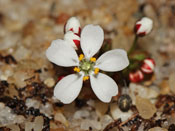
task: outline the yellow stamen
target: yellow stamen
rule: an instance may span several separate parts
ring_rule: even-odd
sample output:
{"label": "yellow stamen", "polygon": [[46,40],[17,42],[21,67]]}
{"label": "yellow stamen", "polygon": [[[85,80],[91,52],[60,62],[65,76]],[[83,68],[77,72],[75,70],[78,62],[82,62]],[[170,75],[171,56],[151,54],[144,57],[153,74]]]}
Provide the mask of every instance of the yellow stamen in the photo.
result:
{"label": "yellow stamen", "polygon": [[84,76],[83,79],[83,81],[85,81],[89,79],[89,76]]}
{"label": "yellow stamen", "polygon": [[80,72],[80,68],[76,67],[74,69],[75,72]]}
{"label": "yellow stamen", "polygon": [[99,72],[99,68],[95,68],[94,71],[95,74],[98,74]]}
{"label": "yellow stamen", "polygon": [[81,61],[84,57],[84,55],[82,54],[79,55],[79,60]]}
{"label": "yellow stamen", "polygon": [[95,57],[91,57],[90,60],[92,62],[96,62],[96,58]]}

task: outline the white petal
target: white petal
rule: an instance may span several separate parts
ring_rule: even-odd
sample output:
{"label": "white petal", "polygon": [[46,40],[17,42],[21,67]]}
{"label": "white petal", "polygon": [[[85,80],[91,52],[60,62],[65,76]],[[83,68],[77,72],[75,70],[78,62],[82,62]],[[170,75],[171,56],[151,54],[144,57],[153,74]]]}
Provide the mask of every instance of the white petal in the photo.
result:
{"label": "white petal", "polygon": [[80,44],[84,54],[86,58],[90,58],[91,57],[97,53],[101,47],[104,39],[104,34],[103,30],[100,26],[88,25],[84,27],[81,33],[81,41],[80,39],[81,44]]}
{"label": "white petal", "polygon": [[73,66],[75,66],[79,65],[79,62],[77,54],[75,51],[75,49],[66,41],[58,39],[59,40],[56,40],[52,41],[51,46],[47,49],[46,54],[47,58],[52,62],[60,66],[68,67]]}
{"label": "white petal", "polygon": [[64,35],[64,40],[68,41],[70,43],[73,48],[77,50],[78,49],[75,43],[74,44],[74,40],[80,41],[80,37],[72,32],[73,31],[69,31],[65,33],[67,34]]}
{"label": "white petal", "polygon": [[106,102],[110,102],[112,97],[117,95],[118,93],[118,87],[114,80],[108,76],[104,74],[100,73],[96,74],[98,75],[91,74],[90,77],[90,82],[93,90],[96,95],[101,101]]}
{"label": "white petal", "polygon": [[66,32],[71,30],[72,29],[74,33],[79,33],[80,28],[80,24],[79,20],[75,17],[70,17],[72,18],[69,18],[66,24],[65,28]]}
{"label": "white petal", "polygon": [[129,65],[129,62],[126,51],[125,51],[121,49],[113,49],[115,50],[111,50],[107,52],[100,56],[96,62],[96,67],[97,67],[102,70],[105,71],[113,72],[122,70],[123,69]]}
{"label": "white petal", "polygon": [[83,75],[79,74],[73,74],[69,75],[65,77],[56,84],[54,91],[54,96],[62,102],[66,104],[68,104],[72,102],[74,100],[75,100],[78,95],[79,94],[82,87],[83,81]]}

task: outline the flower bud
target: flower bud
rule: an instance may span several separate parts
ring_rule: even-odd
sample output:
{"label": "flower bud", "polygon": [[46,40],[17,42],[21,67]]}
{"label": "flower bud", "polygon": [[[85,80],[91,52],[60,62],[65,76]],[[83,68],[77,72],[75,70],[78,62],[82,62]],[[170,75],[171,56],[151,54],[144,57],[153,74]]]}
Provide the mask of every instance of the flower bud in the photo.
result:
{"label": "flower bud", "polygon": [[139,70],[137,70],[137,71],[129,73],[129,77],[130,81],[135,83],[140,82],[144,79],[144,77],[143,73]]}
{"label": "flower bud", "polygon": [[143,17],[142,19],[137,22],[136,21],[135,29],[136,35],[140,36],[144,36],[148,34],[148,32],[149,34],[152,29],[153,23],[153,22],[150,18],[146,17]]}
{"label": "flower bud", "polygon": [[65,33],[69,31],[71,31],[75,33],[80,36],[81,28],[80,29],[80,24],[79,20],[75,17],[71,17],[71,19],[70,17],[65,25],[64,30]]}
{"label": "flower bud", "polygon": [[71,31],[68,31],[64,36],[64,40],[68,41],[74,49],[78,50],[80,46],[80,37]]}
{"label": "flower bud", "polygon": [[153,72],[155,67],[155,61],[152,59],[148,58],[143,61],[143,66],[142,64],[141,69],[144,73],[149,74]]}

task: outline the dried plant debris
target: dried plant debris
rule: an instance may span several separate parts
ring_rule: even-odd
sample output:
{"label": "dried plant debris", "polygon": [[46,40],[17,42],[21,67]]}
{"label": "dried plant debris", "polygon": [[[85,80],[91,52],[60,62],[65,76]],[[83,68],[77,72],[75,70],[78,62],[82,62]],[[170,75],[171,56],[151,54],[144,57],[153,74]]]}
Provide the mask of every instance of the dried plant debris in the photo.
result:
{"label": "dried plant debris", "polygon": [[11,55],[2,56],[0,53],[0,61],[5,63],[8,64],[17,64],[17,62],[13,56]]}
{"label": "dried plant debris", "polygon": [[[139,1],[135,0],[116,1],[112,0],[90,1],[82,1],[78,0],[74,1],[68,0],[51,1],[35,0],[25,1],[17,0],[0,0],[0,131],[86,131],[84,130],[94,131],[175,131],[175,78],[174,67],[175,63],[174,59],[175,49],[174,41],[175,31],[175,5],[174,1],[166,1],[158,0],[154,1],[146,0]],[[88,82],[83,85],[83,90],[81,94],[73,103],[66,105],[53,97],[53,93],[54,87],[58,81],[68,74],[72,68],[63,68],[57,67],[46,59],[45,52],[52,40],[63,38],[63,31],[65,23],[72,16],[77,16],[82,24],[82,30],[84,25],[89,24],[98,24],[104,29],[105,35],[105,41],[99,53],[103,53],[107,51],[111,48],[121,48],[127,50],[131,47],[131,42],[134,38],[133,26],[137,20],[143,16],[149,17],[153,20],[154,24],[152,32],[147,37],[138,39],[138,47],[147,51],[156,62],[155,73],[150,80],[139,83],[130,83],[126,80],[129,89],[124,98],[121,89],[123,85],[123,81],[119,79],[118,74],[109,73],[119,84],[119,95],[115,97],[111,103],[107,104],[99,101],[92,92]],[[127,95],[131,97],[131,99]]]}

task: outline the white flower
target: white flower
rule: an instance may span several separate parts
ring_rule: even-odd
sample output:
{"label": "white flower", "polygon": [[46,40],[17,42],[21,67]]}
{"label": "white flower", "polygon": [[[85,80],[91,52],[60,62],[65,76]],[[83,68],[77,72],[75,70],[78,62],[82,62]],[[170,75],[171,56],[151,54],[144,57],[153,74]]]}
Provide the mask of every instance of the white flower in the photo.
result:
{"label": "white flower", "polygon": [[139,21],[137,22],[135,26],[135,30],[137,35],[141,36],[148,35],[146,34],[150,33],[150,31],[151,31],[153,26],[153,22],[150,18],[146,17],[144,17]]}
{"label": "white flower", "polygon": [[54,96],[60,100],[62,102],[66,104],[71,103],[78,95],[79,94],[82,87],[83,81],[84,80],[90,79],[91,86],[94,92],[99,99],[104,102],[110,102],[111,98],[116,95],[118,94],[118,87],[114,80],[112,79],[108,76],[104,74],[99,72],[99,70],[107,71],[110,72],[119,71],[123,69],[128,66],[129,62],[128,59],[127,54],[124,50],[120,49],[115,49],[107,52],[100,56],[97,61],[93,56],[98,52],[102,45],[104,38],[104,33],[101,27],[92,25],[88,25],[83,28],[83,29],[81,33],[80,41],[80,45],[84,55],[82,53],[78,58],[78,56],[75,50],[67,41],[59,39],[52,42],[50,47],[47,49],[46,54],[47,58],[52,62],[60,66],[66,67],[70,67],[75,66],[74,71],[78,72],[77,73],[69,75],[65,77],[56,84],[54,91]]}

